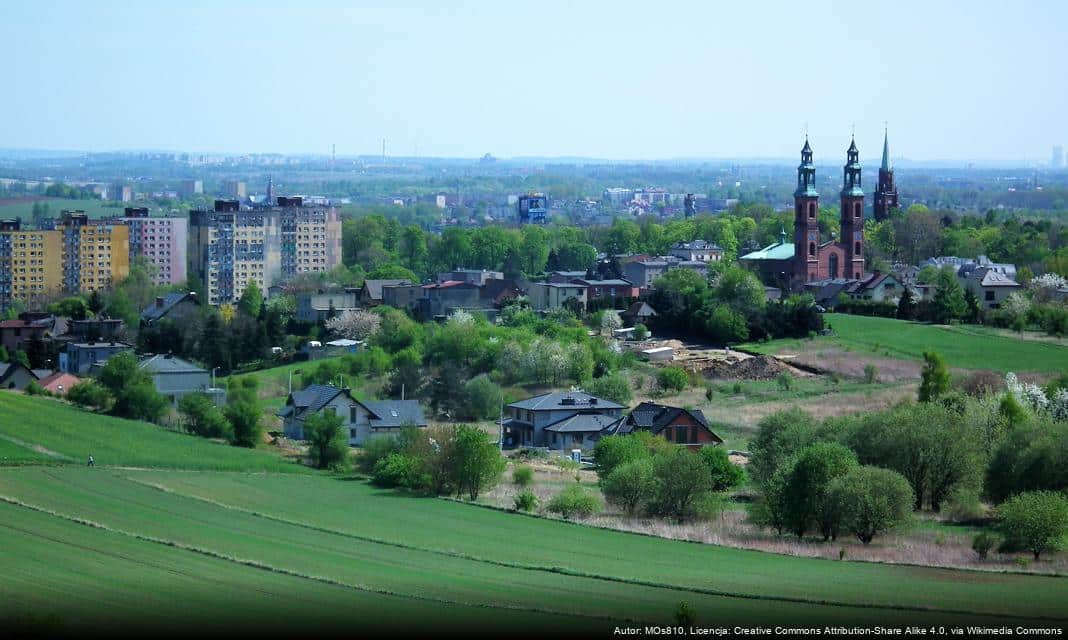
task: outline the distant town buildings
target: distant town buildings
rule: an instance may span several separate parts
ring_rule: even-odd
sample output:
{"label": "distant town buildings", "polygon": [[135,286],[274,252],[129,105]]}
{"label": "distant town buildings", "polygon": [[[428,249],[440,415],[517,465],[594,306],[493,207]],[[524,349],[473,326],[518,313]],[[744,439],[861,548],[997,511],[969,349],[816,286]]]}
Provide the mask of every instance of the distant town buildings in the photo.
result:
{"label": "distant town buildings", "polygon": [[245,181],[229,180],[224,182],[222,192],[225,197],[241,200],[243,200],[248,197],[247,189],[247,185]]}
{"label": "distant town buildings", "polygon": [[186,180],[182,180],[178,191],[179,195],[186,198],[201,194],[203,193],[203,184],[202,180],[188,179]]}
{"label": "distant town buildings", "polygon": [[205,283],[209,303],[214,305],[234,302],[240,298],[249,283],[255,282],[263,293],[273,284],[304,273],[326,272],[341,264],[341,225],[336,207],[306,206],[302,198],[281,196],[273,205],[260,205],[243,209],[237,201],[217,200],[213,210],[195,210],[190,213],[189,247],[188,252],[190,269]]}
{"label": "distant town buildings", "polygon": [[516,207],[517,209],[517,217],[520,224],[539,224],[547,222],[548,200],[544,194],[538,193],[531,193],[531,194],[519,196]]}

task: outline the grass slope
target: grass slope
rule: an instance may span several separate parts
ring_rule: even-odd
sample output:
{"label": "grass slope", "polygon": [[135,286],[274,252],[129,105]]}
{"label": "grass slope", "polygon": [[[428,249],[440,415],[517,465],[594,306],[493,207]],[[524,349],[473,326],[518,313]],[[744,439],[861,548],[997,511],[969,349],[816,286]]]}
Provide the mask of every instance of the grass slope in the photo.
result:
{"label": "grass slope", "polygon": [[585,617],[605,616],[614,620],[670,622],[670,612],[681,599],[693,603],[703,620],[722,622],[902,623],[915,621],[959,623],[965,618],[993,623],[1004,616],[1063,617],[1063,603],[1068,597],[1068,579],[962,572],[794,558],[669,541],[530,518],[438,500],[411,498],[374,489],[366,484],[326,477],[139,471],[69,468],[0,470],[0,496],[39,509],[65,520],[86,519],[135,539],[145,539],[245,561],[295,575],[316,576],[345,585],[464,604],[538,610]]}
{"label": "grass slope", "polygon": [[824,319],[837,335],[806,340],[788,339],[742,345],[747,349],[772,354],[799,350],[809,345],[841,346],[860,353],[869,352],[901,359],[920,360],[924,351],[935,350],[941,354],[949,366],[955,368],[1044,373],[1064,371],[1068,366],[1068,346],[1024,340],[997,334],[971,331],[967,326],[952,326],[934,325],[890,319],[839,314],[827,314]]}
{"label": "grass slope", "polygon": [[166,430],[151,424],[91,413],[57,400],[0,391],[0,433],[22,442],[35,444],[66,457],[78,464],[84,464],[89,454],[94,455],[97,465],[247,471],[308,472],[305,468],[274,453],[237,448],[196,437]]}

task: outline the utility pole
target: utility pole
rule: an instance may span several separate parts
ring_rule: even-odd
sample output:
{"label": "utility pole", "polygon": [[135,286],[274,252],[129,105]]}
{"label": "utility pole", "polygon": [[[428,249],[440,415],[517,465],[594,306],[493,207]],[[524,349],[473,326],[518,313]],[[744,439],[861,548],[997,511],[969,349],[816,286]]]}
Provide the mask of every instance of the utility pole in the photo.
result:
{"label": "utility pole", "polygon": [[499,450],[502,454],[503,452],[503,390],[502,388],[500,396],[499,428]]}

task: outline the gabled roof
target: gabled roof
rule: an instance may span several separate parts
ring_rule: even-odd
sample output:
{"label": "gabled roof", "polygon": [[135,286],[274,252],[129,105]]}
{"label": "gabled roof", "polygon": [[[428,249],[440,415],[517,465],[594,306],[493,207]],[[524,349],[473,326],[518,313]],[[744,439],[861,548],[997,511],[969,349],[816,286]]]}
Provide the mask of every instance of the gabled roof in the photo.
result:
{"label": "gabled roof", "polygon": [[141,319],[152,321],[161,319],[173,308],[177,305],[186,300],[190,300],[195,304],[199,304],[195,295],[188,292],[177,292],[168,294],[162,297],[162,301],[155,301],[141,312]]}
{"label": "gabled roof", "polygon": [[653,317],[657,315],[657,313],[647,302],[641,301],[636,301],[630,305],[623,315],[631,317]]}
{"label": "gabled roof", "polygon": [[794,243],[779,242],[769,245],[760,250],[749,253],[740,257],[739,260],[788,260],[794,257]]}
{"label": "gabled roof", "polygon": [[622,279],[613,279],[599,280],[591,279],[577,278],[572,280],[572,284],[580,284],[584,286],[603,287],[629,287],[633,286],[630,281]]}
{"label": "gabled roof", "polygon": [[1022,286],[1011,278],[989,267],[981,267],[974,276],[982,287],[1002,287],[1017,288]]}
{"label": "gabled roof", "polygon": [[510,407],[533,411],[564,410],[580,410],[593,408],[600,409],[622,409],[624,406],[608,400],[602,399],[581,391],[573,391],[571,392],[554,392],[543,394],[507,405]]}
{"label": "gabled roof", "polygon": [[69,373],[61,372],[56,372],[39,380],[39,384],[46,390],[53,392],[57,392],[61,386],[64,391],[69,391],[73,386],[81,382],[81,379]]}
{"label": "gabled roof", "polygon": [[418,426],[422,426],[427,424],[421,405],[415,400],[383,400],[381,401],[366,401],[360,403],[374,416],[370,421],[373,428],[386,428],[399,427],[409,423]]}
{"label": "gabled roof", "polygon": [[722,444],[722,438],[712,431],[701,409],[688,409],[648,402],[643,402],[631,411],[618,431],[620,433],[627,433],[637,430],[645,430],[655,433],[659,432],[683,414],[689,415],[696,422],[711,433],[715,440]]}
{"label": "gabled roof", "polygon": [[366,279],[364,283],[362,290],[366,292],[369,298],[373,300],[382,300],[382,286],[405,285],[413,285],[409,279]]}
{"label": "gabled roof", "polygon": [[184,359],[169,355],[155,355],[139,363],[139,367],[148,371],[155,373],[207,373],[206,370]]}
{"label": "gabled roof", "polygon": [[545,431],[563,433],[595,433],[611,429],[624,418],[594,413],[579,413],[564,418],[544,428]]}

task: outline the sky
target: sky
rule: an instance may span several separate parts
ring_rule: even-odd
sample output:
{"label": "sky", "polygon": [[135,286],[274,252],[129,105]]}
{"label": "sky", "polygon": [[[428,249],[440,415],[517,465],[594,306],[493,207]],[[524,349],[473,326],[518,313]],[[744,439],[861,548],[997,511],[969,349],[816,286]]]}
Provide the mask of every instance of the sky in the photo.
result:
{"label": "sky", "polygon": [[886,122],[895,158],[1048,163],[1053,144],[1068,144],[1068,3],[1061,0],[844,2],[752,0],[725,2],[553,0],[309,1],[209,1],[67,2],[25,0],[0,3],[0,46],[5,58],[0,106],[0,148],[102,151],[146,149],[217,152],[330,153],[332,143],[340,155],[379,154],[385,138],[387,155],[469,157],[571,156],[607,159],[784,158],[797,156],[807,126],[818,161],[841,157],[854,130],[863,158],[879,157]]}

